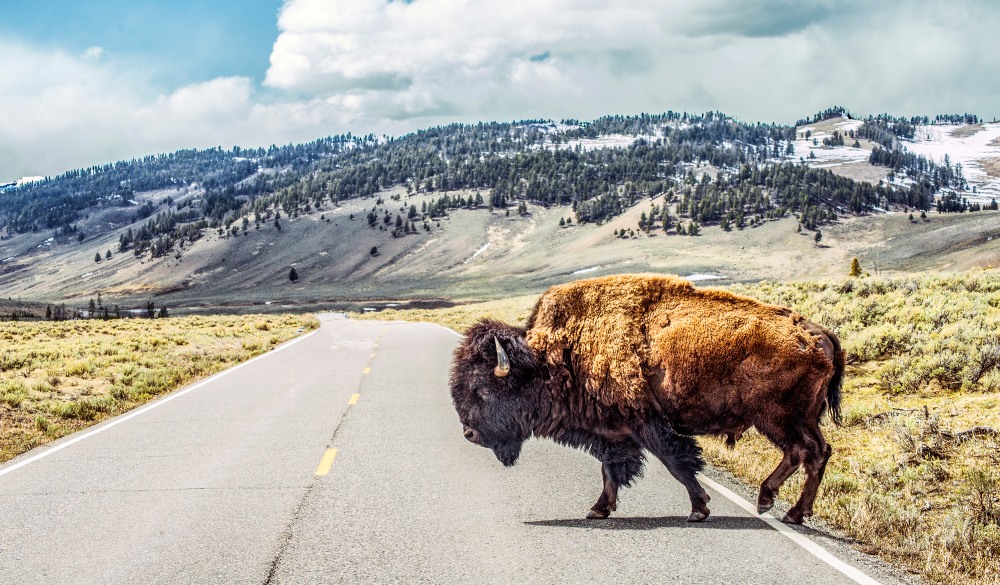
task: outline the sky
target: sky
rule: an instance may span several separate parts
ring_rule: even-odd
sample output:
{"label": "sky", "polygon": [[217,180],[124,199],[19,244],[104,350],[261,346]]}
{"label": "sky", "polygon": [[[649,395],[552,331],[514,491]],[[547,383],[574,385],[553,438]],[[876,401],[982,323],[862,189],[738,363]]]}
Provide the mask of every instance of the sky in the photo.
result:
{"label": "sky", "polygon": [[586,120],[609,114],[719,110],[746,121],[789,123],[838,104],[857,114],[927,115],[971,112],[990,120],[1000,115],[1000,4],[987,0],[918,1],[816,0],[615,0],[331,0],[155,1],[0,0],[0,182],[185,148],[270,146],[348,132],[398,135],[441,123],[548,118]]}

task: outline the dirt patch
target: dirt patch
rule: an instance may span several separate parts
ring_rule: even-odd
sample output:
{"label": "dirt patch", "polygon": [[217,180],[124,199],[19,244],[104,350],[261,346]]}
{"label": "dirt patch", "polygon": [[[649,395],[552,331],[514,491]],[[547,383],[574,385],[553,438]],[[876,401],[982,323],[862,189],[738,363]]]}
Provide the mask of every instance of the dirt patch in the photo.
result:
{"label": "dirt patch", "polygon": [[[142,283],[131,284],[112,287],[104,289],[104,294],[120,295],[123,296],[127,295],[150,294],[158,295],[166,292],[170,292],[176,287],[167,287]],[[185,287],[179,287],[182,289]]]}
{"label": "dirt patch", "polygon": [[837,175],[857,181],[864,181],[876,185],[887,178],[887,168],[873,165],[867,162],[850,162],[836,166],[832,166],[826,169]]}
{"label": "dirt patch", "polygon": [[972,125],[966,125],[958,128],[950,132],[949,135],[956,138],[968,138],[983,130],[983,124],[974,124]]}
{"label": "dirt patch", "polygon": [[[988,176],[996,178],[1000,178],[1000,159],[995,158],[993,159],[985,159],[980,162],[981,167]],[[996,142],[1000,139],[996,139],[992,142]],[[1000,146],[1000,144],[996,145]]]}

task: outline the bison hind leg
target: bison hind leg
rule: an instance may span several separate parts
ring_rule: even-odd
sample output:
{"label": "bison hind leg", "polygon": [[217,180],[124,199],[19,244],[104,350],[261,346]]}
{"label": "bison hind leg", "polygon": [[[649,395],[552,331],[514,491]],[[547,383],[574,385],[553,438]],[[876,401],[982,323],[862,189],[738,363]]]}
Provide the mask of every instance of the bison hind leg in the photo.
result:
{"label": "bison hind leg", "polygon": [[806,443],[808,450],[803,466],[807,477],[798,501],[785,515],[782,519],[783,522],[801,524],[805,518],[813,515],[813,505],[829,459],[832,453],[832,447],[826,443],[817,428],[815,433],[811,433],[811,440]]}

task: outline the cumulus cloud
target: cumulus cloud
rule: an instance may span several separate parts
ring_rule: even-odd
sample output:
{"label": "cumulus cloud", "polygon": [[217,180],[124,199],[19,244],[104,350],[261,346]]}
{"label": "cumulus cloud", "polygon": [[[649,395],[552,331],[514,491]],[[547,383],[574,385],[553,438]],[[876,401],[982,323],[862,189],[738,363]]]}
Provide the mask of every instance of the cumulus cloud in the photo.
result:
{"label": "cumulus cloud", "polygon": [[357,119],[343,113],[356,111],[358,106],[342,97],[263,103],[249,77],[223,77],[159,93],[148,88],[156,86],[145,72],[95,59],[88,54],[76,55],[0,41],[0,79],[6,80],[0,93],[0,182],[24,175],[50,175],[65,170],[183,148],[254,146],[314,139]]}
{"label": "cumulus cloud", "polygon": [[995,116],[1000,79],[990,73],[1000,69],[994,31],[1000,27],[1000,13],[989,0],[933,1],[916,6],[897,0],[883,2],[767,0],[750,4],[736,0],[627,0],[611,3],[599,0],[286,0],[277,20],[279,30],[262,87],[245,77],[221,77],[186,86],[158,89],[155,74],[95,47],[77,55],[0,40],[0,179],[59,172],[65,169],[180,148],[284,143],[344,132],[398,134],[435,124],[462,121],[576,117],[585,120],[604,114],[718,109],[746,120],[788,123],[836,103],[862,114],[885,112],[907,115],[970,111],[989,118]]}
{"label": "cumulus cloud", "polygon": [[84,58],[94,60],[99,60],[103,58],[106,54],[106,50],[102,47],[98,46],[93,46],[86,49],[83,54]]}
{"label": "cumulus cloud", "polygon": [[498,119],[569,116],[587,118],[607,113],[717,108],[750,120],[787,122],[838,102],[863,113],[891,110],[911,114],[957,109],[987,113],[1000,82],[969,78],[969,66],[985,71],[999,64],[991,31],[996,28],[998,12],[987,3],[926,3],[917,8],[902,2],[885,3],[777,0],[749,4],[734,0],[634,1],[611,3],[588,0],[507,0],[501,3],[470,0],[287,0],[279,16],[280,35],[274,45],[265,86],[317,96],[351,96],[370,124],[385,120]]}

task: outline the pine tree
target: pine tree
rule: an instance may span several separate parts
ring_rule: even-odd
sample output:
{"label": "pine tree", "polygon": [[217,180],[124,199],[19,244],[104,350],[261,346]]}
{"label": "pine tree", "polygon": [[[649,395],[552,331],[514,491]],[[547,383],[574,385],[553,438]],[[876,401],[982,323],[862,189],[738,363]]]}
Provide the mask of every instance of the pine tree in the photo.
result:
{"label": "pine tree", "polygon": [[850,271],[849,275],[856,278],[861,276],[861,269],[859,260],[856,256],[851,259]]}
{"label": "pine tree", "polygon": [[288,276],[289,280],[293,283],[297,281],[299,277],[294,267],[292,267],[289,272]]}
{"label": "pine tree", "polygon": [[97,252],[94,259],[96,263],[100,263],[102,259],[100,254],[101,253]]}

